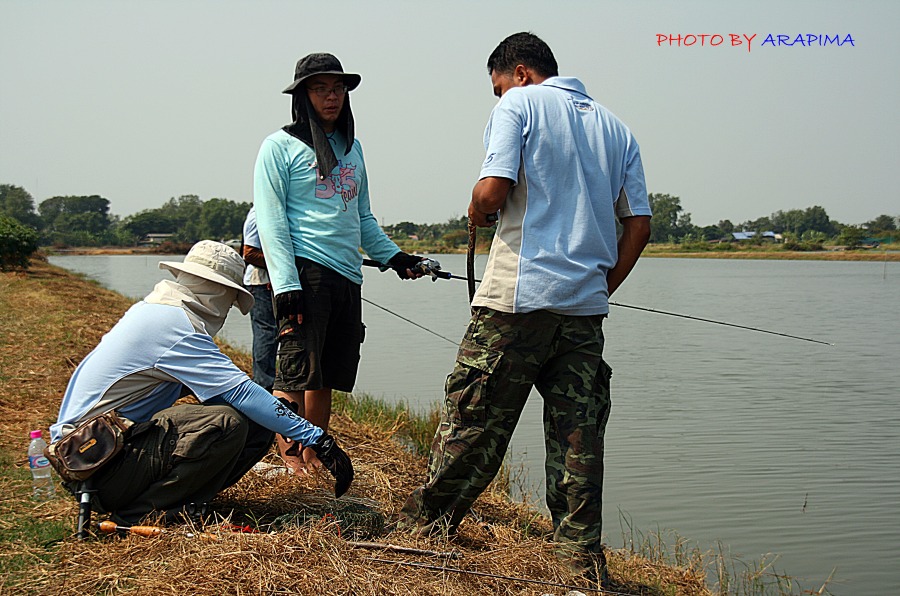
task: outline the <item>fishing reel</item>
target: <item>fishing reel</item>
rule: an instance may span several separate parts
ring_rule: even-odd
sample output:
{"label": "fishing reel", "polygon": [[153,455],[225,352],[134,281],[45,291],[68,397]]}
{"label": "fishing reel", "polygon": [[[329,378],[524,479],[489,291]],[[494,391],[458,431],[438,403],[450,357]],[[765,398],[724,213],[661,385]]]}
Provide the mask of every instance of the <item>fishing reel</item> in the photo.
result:
{"label": "fishing reel", "polygon": [[413,271],[421,274],[431,276],[433,282],[439,278],[448,278],[450,275],[441,271],[441,265],[437,260],[426,258],[417,263],[413,270]]}

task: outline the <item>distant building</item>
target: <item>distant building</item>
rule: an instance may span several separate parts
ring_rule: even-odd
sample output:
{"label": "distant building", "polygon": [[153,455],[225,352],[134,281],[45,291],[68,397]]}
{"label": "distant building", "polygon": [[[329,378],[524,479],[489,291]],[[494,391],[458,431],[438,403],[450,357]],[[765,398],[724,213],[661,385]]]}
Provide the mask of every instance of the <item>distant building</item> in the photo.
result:
{"label": "distant building", "polygon": [[[732,239],[736,241],[752,240],[758,234],[754,231],[742,231],[740,232],[732,232]],[[779,242],[783,240],[782,234],[777,234],[771,231],[766,231],[761,233],[761,238],[764,240],[768,240],[776,242]]]}
{"label": "distant building", "polygon": [[149,233],[143,237],[139,243],[142,246],[158,246],[174,237],[172,233]]}

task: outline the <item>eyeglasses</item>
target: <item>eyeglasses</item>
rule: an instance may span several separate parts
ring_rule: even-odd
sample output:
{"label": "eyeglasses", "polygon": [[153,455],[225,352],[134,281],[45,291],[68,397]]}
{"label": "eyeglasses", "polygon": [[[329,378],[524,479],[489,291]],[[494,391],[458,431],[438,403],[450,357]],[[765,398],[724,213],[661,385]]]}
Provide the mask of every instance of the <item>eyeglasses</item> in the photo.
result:
{"label": "eyeglasses", "polygon": [[316,95],[320,98],[326,98],[331,95],[332,91],[337,97],[343,97],[347,93],[349,89],[347,85],[341,85],[334,87],[317,87],[309,88],[308,90]]}

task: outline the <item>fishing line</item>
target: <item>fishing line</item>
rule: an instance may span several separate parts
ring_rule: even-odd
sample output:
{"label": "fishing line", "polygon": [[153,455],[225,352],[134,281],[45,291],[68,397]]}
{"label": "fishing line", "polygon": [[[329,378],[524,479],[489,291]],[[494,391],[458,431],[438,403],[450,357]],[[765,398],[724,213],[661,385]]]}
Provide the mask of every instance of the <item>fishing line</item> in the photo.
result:
{"label": "fishing line", "polygon": [[413,325],[438,337],[457,347],[459,342],[450,339],[422,325],[372,301],[363,297],[362,300],[363,301],[389,313]]}
{"label": "fishing line", "polygon": [[615,306],[623,308],[627,308],[682,318],[722,325],[786,337],[830,346],[834,346],[835,344],[819,340],[753,327],[741,325],[683,314],[648,308],[618,303],[610,301],[609,304]]}

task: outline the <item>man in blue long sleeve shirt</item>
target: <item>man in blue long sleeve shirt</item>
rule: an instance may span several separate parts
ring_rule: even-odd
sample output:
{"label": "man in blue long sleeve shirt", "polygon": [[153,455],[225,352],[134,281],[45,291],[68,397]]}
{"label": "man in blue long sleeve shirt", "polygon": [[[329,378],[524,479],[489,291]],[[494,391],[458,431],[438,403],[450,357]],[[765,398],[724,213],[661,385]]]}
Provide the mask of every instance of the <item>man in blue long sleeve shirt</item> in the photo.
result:
{"label": "man in blue long sleeve shirt", "polygon": [[[356,378],[363,332],[361,317],[362,249],[374,260],[390,265],[403,280],[422,276],[413,270],[421,258],[404,253],[380,228],[371,210],[366,169],[361,145],[354,135],[354,124],[348,94],[360,84],[361,76],[344,72],[340,61],[329,53],[315,53],[298,60],[293,81],[283,93],[292,94],[292,114],[295,121],[267,137],[260,148],[254,172],[254,204],[260,238],[274,292],[279,331],[279,343],[274,394],[298,405],[300,414],[327,431],[330,415],[332,390],[352,391]],[[303,468],[303,461],[284,458],[296,470]],[[303,459],[313,454],[303,451]],[[287,446],[279,442],[283,453]]]}
{"label": "man in blue long sleeve shirt", "polygon": [[[323,430],[303,419],[250,379],[213,342],[233,303],[246,315],[253,303],[253,296],[241,285],[244,268],[243,258],[225,244],[202,240],[193,247],[183,262],[161,262],[160,267],[172,271],[176,280],[161,280],[144,300],[134,305],[76,368],[63,398],[57,422],[51,428],[52,441],[58,441],[92,417],[114,410],[131,423],[123,450],[91,476],[93,505],[99,512],[109,512],[118,524],[134,524],[152,512],[166,512],[171,518],[189,503],[204,503],[241,478],[270,448],[275,431],[309,448],[336,477],[338,496],[348,488],[354,474],[349,459]],[[200,404],[172,404],[184,393],[194,394]]]}

